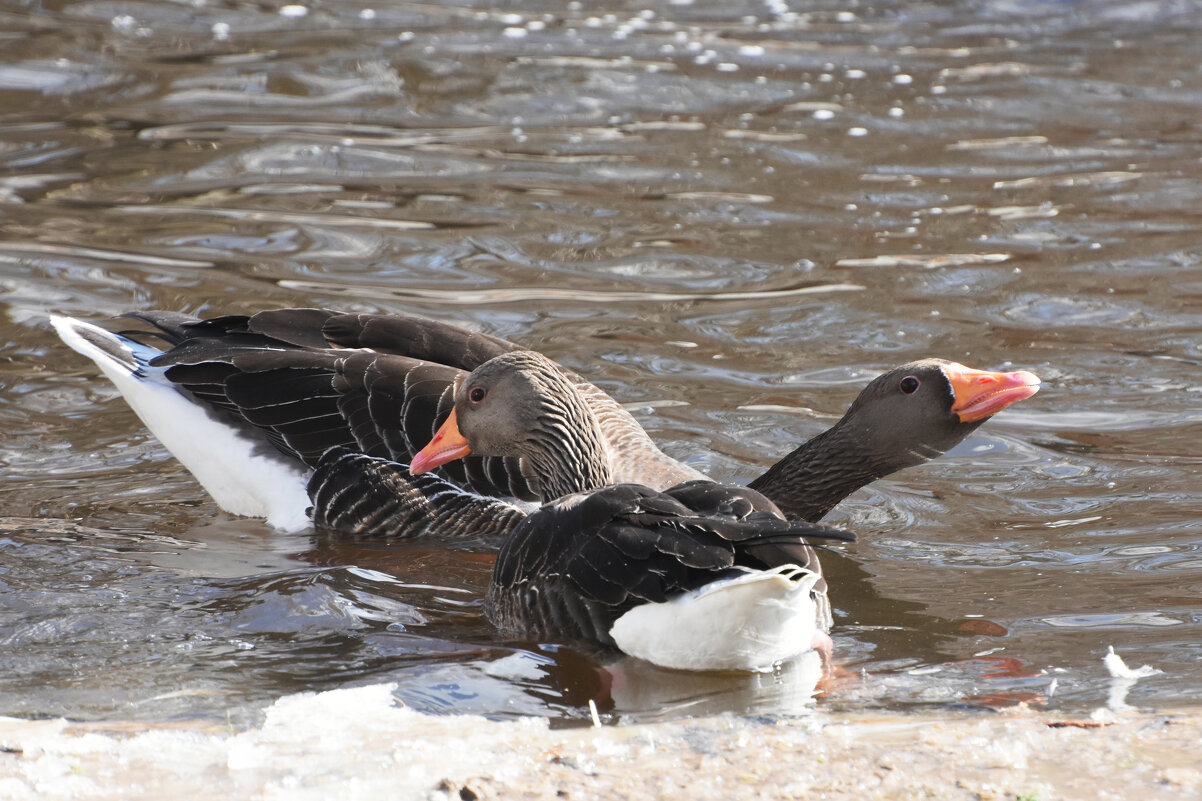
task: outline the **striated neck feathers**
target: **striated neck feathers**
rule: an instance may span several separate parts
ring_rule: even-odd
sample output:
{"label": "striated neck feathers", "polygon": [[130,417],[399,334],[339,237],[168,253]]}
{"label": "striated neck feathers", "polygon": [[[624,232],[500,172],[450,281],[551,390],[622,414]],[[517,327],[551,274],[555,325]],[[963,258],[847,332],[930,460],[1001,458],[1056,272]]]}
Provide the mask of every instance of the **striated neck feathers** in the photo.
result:
{"label": "striated neck feathers", "polygon": [[611,474],[604,439],[596,422],[573,389],[569,396],[548,398],[540,405],[539,426],[529,434],[525,456],[537,477],[539,492],[544,502],[572,493],[596,489],[611,483]]}
{"label": "striated neck feathers", "polygon": [[498,447],[500,454],[513,453],[515,444],[529,471],[534,473],[539,495],[544,502],[572,493],[596,489],[613,483],[608,446],[597,420],[579,391],[554,362],[531,350],[502,355],[493,360],[498,369],[509,371],[509,376],[501,380],[514,382],[512,392],[505,397],[517,419],[509,431],[501,430],[492,433],[510,443]]}

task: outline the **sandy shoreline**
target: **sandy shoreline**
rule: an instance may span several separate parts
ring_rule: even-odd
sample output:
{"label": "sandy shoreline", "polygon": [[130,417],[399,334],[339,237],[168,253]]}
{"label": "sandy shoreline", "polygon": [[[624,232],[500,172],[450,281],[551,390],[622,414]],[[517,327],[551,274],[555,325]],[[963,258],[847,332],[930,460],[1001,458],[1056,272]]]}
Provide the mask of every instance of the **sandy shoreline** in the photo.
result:
{"label": "sandy shoreline", "polygon": [[389,684],[280,698],[259,727],[243,731],[221,730],[209,724],[80,723],[0,717],[0,799],[115,798],[393,799],[560,798],[617,799],[673,798],[704,799],[800,798],[881,799],[1192,799],[1202,797],[1202,710],[1130,711],[1098,720],[1070,719],[1023,709],[1002,713],[911,715],[815,715],[770,723],[723,717],[670,722],[552,730],[542,718],[497,722],[469,716],[429,716],[395,705]]}

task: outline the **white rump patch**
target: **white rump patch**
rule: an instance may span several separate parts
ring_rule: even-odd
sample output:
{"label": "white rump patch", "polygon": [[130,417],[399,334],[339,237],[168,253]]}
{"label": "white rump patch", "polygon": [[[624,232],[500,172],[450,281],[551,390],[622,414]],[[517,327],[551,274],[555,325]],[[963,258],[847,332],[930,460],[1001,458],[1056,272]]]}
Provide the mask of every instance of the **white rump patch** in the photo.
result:
{"label": "white rump patch", "polygon": [[712,583],[664,603],[642,604],[626,613],[616,621],[609,632],[621,651],[663,667],[692,670],[724,670],[767,671],[810,650],[817,629],[817,606],[810,593],[820,575],[792,564],[765,571],[750,570]]}

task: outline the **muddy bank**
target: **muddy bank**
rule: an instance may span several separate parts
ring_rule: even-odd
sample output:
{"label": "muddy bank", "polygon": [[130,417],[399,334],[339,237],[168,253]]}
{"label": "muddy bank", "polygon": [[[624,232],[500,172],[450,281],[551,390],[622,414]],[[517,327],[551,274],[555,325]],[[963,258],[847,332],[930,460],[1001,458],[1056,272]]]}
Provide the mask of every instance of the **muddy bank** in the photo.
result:
{"label": "muddy bank", "polygon": [[539,717],[499,723],[472,716],[429,716],[395,705],[390,684],[285,697],[269,708],[262,725],[242,731],[196,722],[161,725],[0,719],[0,797],[8,799],[101,798],[144,799],[178,798],[403,799],[526,798],[644,799],[649,797],[703,799],[800,798],[869,799],[1064,799],[1197,798],[1202,792],[1202,711],[1107,713],[1088,719],[1066,719],[1022,708],[1008,713],[809,716],[771,723],[724,717],[662,723],[551,730]]}

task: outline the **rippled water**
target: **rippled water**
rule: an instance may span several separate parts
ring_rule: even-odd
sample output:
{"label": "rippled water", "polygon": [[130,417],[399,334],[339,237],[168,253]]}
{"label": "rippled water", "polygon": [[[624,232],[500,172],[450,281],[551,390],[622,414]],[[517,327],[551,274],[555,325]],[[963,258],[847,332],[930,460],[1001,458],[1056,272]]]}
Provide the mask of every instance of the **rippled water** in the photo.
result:
{"label": "rippled water", "polygon": [[492,559],[488,550],[354,544],[280,533],[222,514],[147,433],[95,369],[57,342],[44,319],[50,310],[98,320],[134,307],[217,313],[290,305],[426,314],[522,341],[589,375],[634,411],[667,451],[720,478],[745,481],[836,418],[867,379],[894,363],[934,354],[982,367],[1031,369],[1046,379],[1042,393],[995,418],[945,458],[871,485],[830,517],[861,532],[861,542],[829,557],[837,655],[850,675],[816,702],[822,708],[1032,704],[1083,711],[1106,701],[1105,648],[1165,671],[1138,684],[1127,701],[1152,706],[1202,702],[1202,410],[1202,236],[1197,233],[1202,196],[1202,20],[1190,2],[847,2],[637,3],[408,4],[24,1],[0,7],[0,378],[0,669],[0,714],[161,719],[200,714],[240,721],[283,693],[391,680],[417,709],[585,718],[589,699],[622,720],[723,712],[771,714],[798,709],[794,671],[759,677],[686,676],[626,662],[612,680],[588,650],[499,639],[478,614]]}

